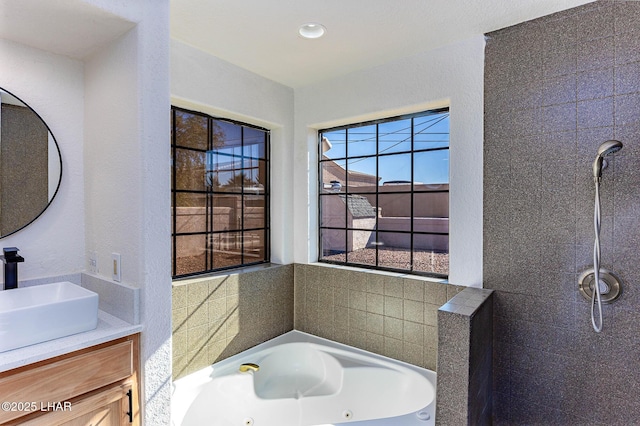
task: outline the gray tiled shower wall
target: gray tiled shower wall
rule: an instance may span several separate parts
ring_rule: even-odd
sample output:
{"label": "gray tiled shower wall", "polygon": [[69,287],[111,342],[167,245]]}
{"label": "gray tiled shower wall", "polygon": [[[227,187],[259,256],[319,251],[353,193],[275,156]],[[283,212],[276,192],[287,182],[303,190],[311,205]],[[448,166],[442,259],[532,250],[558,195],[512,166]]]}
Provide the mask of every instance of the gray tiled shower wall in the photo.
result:
{"label": "gray tiled shower wall", "polygon": [[[484,230],[484,288],[494,289],[494,424],[640,424],[640,393],[629,391],[640,387],[640,249],[640,1],[599,1],[488,34],[485,61]],[[602,266],[616,272],[623,280],[623,294],[616,303],[603,306],[604,330],[597,335],[591,327],[589,304],[578,292],[578,275],[592,266],[594,184],[591,170],[598,145],[609,139],[619,139],[625,147],[609,159],[602,180]]]}

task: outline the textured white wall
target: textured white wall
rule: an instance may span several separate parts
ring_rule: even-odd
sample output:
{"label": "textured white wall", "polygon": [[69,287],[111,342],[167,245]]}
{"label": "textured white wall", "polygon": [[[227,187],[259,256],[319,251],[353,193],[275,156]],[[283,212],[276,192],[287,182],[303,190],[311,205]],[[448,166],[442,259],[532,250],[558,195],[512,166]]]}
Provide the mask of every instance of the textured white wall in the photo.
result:
{"label": "textured white wall", "polygon": [[[139,23],[134,28],[86,60],[85,87],[85,166],[86,248],[97,252],[99,275],[111,278],[111,253],[116,252],[121,255],[122,283],[141,288],[140,318],[145,327],[141,337],[142,390],[144,423],[158,425],[170,423],[171,317],[170,199],[167,195],[170,191],[169,64],[169,1],[139,0],[126,9],[127,17]],[[122,6],[114,3],[112,13],[117,13]]]}
{"label": "textured white wall", "polygon": [[[85,251],[97,251],[99,275],[111,279],[111,252],[119,252],[122,257],[122,282],[141,289],[140,317],[144,327],[141,338],[141,375],[143,383],[143,416],[146,424],[161,425],[170,423],[171,334],[170,207],[169,90],[169,0],[134,0],[126,2],[113,2],[105,0],[85,0],[99,8],[92,12],[84,4],[80,15],[65,13],[65,28],[77,29],[73,19],[84,19],[86,12],[94,21],[90,31],[99,32],[112,27],[133,29],[103,45],[89,46],[80,42],[84,49],[92,52],[90,56],[76,60],[0,39],[0,85],[23,99],[43,117],[60,144],[63,160],[63,183],[51,207],[35,222],[24,230],[3,240],[3,246],[18,246],[26,259],[20,270],[20,279],[28,279],[64,275],[85,270]],[[46,21],[47,11],[74,10],[74,0],[60,0],[37,14],[24,15],[24,19],[48,22],[33,39],[55,38],[57,22]],[[59,40],[53,40],[41,42],[45,46],[56,46]]]}
{"label": "textured white wall", "polygon": [[83,92],[83,62],[29,47],[10,41],[0,39],[0,86],[18,96],[39,114],[50,128],[61,149],[63,164],[63,177],[59,192],[48,209],[33,223],[24,229],[0,241],[0,247],[17,246],[26,261],[19,266],[19,280],[76,273],[84,269],[84,250],[83,149],[83,125],[84,115]]}
{"label": "textured white wall", "polygon": [[482,178],[484,38],[480,35],[468,40],[431,51],[295,90],[294,212],[294,262],[306,263],[316,261],[318,256],[317,185],[317,151],[316,129],[408,113],[437,107],[450,106],[451,139],[450,160],[450,282],[460,285],[481,286],[482,280]]}
{"label": "textured white wall", "polygon": [[294,97],[292,89],[240,68],[176,40],[171,40],[171,100],[173,105],[203,112],[215,116],[233,119],[271,129],[271,260],[276,263],[286,264],[293,261],[292,197],[293,161],[293,101]]}
{"label": "textured white wall", "polygon": [[97,251],[98,274],[111,279],[111,253],[116,252],[121,254],[123,282],[137,287],[141,285],[138,275],[141,245],[139,230],[142,207],[141,187],[142,183],[142,171],[140,167],[142,148],[139,139],[138,70],[138,30],[134,29],[98,52],[86,61],[85,82],[85,165],[86,246],[88,251]]}
{"label": "textured white wall", "polygon": [[138,272],[140,281],[145,284],[141,300],[141,319],[145,326],[142,343],[142,360],[144,368],[144,425],[170,425],[171,375],[171,304],[172,292],[171,281],[170,196],[170,139],[170,69],[169,34],[169,0],[145,0],[142,19],[138,26],[139,34],[138,47],[138,102],[141,112],[139,116],[139,133],[140,155],[137,165],[141,171],[140,197],[142,201],[141,215],[138,219],[142,263]]}

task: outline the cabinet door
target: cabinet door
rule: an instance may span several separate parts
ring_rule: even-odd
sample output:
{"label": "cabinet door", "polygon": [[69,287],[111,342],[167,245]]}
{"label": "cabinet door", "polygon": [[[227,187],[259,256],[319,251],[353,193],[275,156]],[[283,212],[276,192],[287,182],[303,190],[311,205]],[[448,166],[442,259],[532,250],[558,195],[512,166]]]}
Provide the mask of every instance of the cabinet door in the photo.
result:
{"label": "cabinet door", "polygon": [[[137,345],[132,339],[109,344],[96,349],[92,348],[64,356],[59,359],[48,360],[33,366],[26,366],[15,370],[0,374],[0,386],[2,401],[35,401],[39,407],[41,403],[68,401],[83,394],[87,394],[102,388],[107,385],[126,380],[135,373],[133,356],[137,356]],[[20,412],[12,411],[0,411],[0,423],[15,419],[25,414]]]}
{"label": "cabinet door", "polygon": [[80,399],[73,401],[69,410],[53,411],[46,412],[42,415],[20,423],[20,425],[33,426],[129,426],[133,424],[129,422],[130,399],[128,395],[131,385],[118,385],[112,387],[96,391]]}
{"label": "cabinet door", "polygon": [[62,423],[62,425],[67,426],[121,426],[121,422],[120,415],[121,401],[116,401],[106,406],[102,407],[73,419],[67,422]]}

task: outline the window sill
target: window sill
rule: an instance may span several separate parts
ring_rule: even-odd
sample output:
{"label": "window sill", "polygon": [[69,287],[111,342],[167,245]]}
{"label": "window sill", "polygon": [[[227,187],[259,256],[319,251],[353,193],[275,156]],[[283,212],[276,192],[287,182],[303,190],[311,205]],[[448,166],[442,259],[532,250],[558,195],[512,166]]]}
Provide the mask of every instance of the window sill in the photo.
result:
{"label": "window sill", "polygon": [[261,270],[284,266],[281,264],[272,263],[267,263],[242,267],[198,275],[180,278],[175,278],[171,281],[176,285],[183,285],[210,279],[215,278],[235,275],[259,271]]}

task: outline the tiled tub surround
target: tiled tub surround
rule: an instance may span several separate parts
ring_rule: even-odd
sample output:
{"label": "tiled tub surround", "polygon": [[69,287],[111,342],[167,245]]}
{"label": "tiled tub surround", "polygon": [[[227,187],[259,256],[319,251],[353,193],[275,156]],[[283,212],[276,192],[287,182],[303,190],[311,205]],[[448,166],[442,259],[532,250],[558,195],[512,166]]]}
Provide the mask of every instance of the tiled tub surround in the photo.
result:
{"label": "tiled tub surround", "polygon": [[414,276],[391,274],[323,264],[293,264],[262,267],[240,273],[175,281],[173,287],[173,377],[176,379],[290,330],[296,329],[397,359],[436,371],[437,343],[437,312],[439,307],[465,287],[442,283]]}
{"label": "tiled tub surround", "polygon": [[445,425],[449,421],[477,424],[475,420],[484,421],[490,412],[491,354],[492,291],[452,285],[419,277],[322,264],[272,265],[216,277],[176,281],[173,288],[173,378],[178,379],[286,332],[295,329],[416,365],[443,374],[444,381],[438,387],[438,409]]}
{"label": "tiled tub surround", "polygon": [[415,276],[391,274],[325,264],[295,264],[295,329],[407,362],[436,372],[437,344],[438,340],[437,325],[437,310],[464,287],[441,283]]}
{"label": "tiled tub surround", "polygon": [[293,329],[293,265],[271,265],[267,267],[252,268],[247,271],[222,275],[217,277],[203,278],[175,281],[173,285],[173,379],[179,378]]}
{"label": "tiled tub surround", "polygon": [[[600,1],[488,34],[485,70],[484,225],[484,287],[494,289],[494,424],[625,424],[640,424],[640,393],[631,391],[640,385],[640,263],[638,259],[640,227],[640,1]],[[589,303],[578,294],[578,273],[592,266],[594,188],[591,167],[598,145],[609,139],[620,139],[625,147],[609,160],[610,165],[602,174],[602,267],[615,271],[624,280],[622,297],[613,304],[603,306],[604,329],[597,335],[591,327]]]}
{"label": "tiled tub surround", "polygon": [[439,363],[437,381],[437,411],[436,418],[437,424],[448,425],[491,425],[492,407],[492,371],[493,307],[492,290],[468,288],[458,294],[441,307],[438,312],[438,326],[440,330],[438,341],[438,359],[447,361]]}

